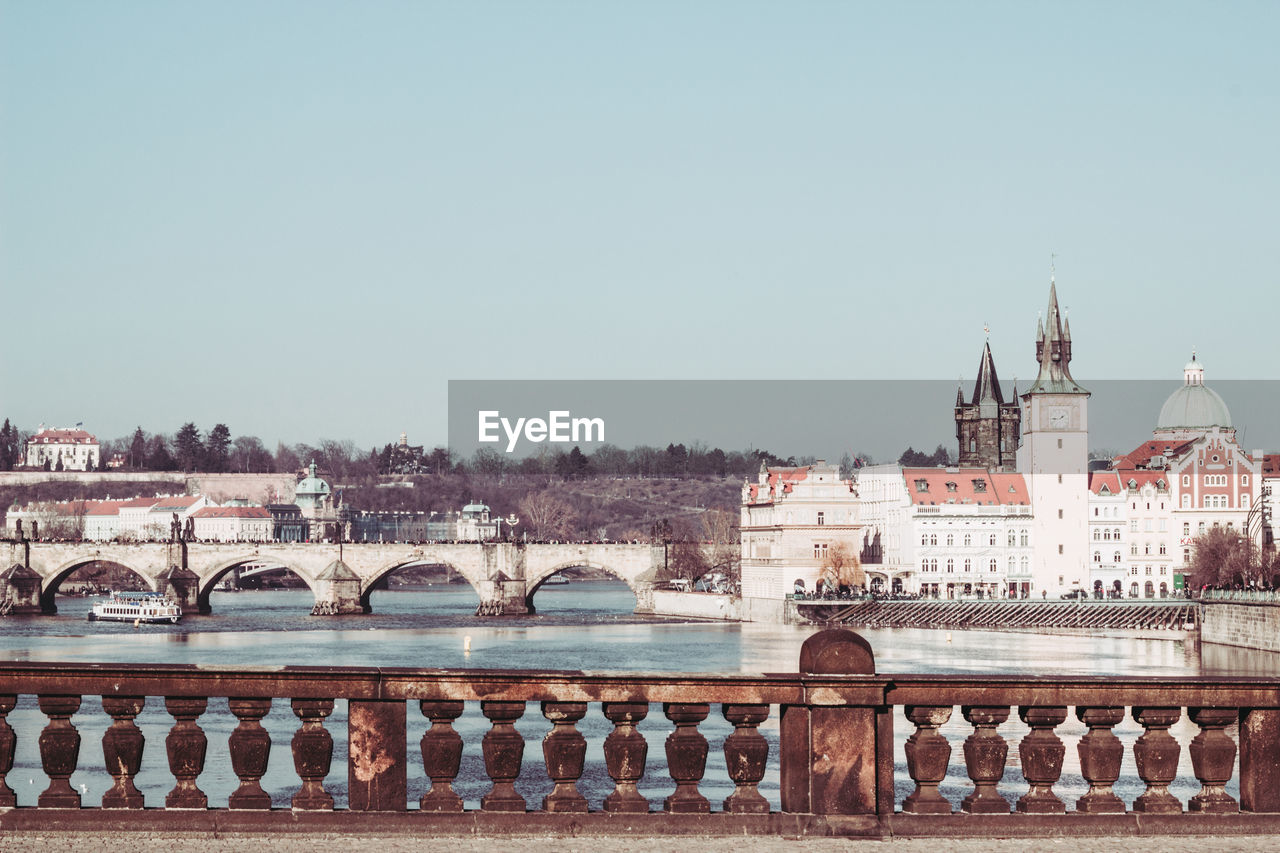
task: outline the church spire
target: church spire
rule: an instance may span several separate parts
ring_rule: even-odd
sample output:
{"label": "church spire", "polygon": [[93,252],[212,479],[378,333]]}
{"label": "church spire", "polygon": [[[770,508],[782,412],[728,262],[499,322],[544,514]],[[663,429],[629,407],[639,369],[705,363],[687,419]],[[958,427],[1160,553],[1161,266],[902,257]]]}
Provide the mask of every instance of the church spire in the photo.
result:
{"label": "church spire", "polygon": [[1056,283],[1051,276],[1048,307],[1045,316],[1038,324],[1036,350],[1039,372],[1027,393],[1088,393],[1071,378],[1069,367],[1071,356],[1071,341],[1068,323],[1064,325],[1064,316],[1060,309],[1056,292]]}
{"label": "church spire", "polygon": [[979,366],[977,379],[974,387],[973,404],[994,400],[998,405],[1003,405],[1004,401],[997,376],[989,341],[984,346]]}

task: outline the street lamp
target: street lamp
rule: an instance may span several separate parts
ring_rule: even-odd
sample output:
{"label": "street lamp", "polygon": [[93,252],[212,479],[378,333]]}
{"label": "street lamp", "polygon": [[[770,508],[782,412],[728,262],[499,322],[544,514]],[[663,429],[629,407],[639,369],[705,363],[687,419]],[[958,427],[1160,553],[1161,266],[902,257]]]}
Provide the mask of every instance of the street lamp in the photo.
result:
{"label": "street lamp", "polygon": [[1251,542],[1255,541],[1254,527],[1256,518],[1258,528],[1257,537],[1260,539],[1271,517],[1269,502],[1271,494],[1271,485],[1264,485],[1261,490],[1260,498],[1250,509],[1246,517],[1245,532],[1247,539]]}

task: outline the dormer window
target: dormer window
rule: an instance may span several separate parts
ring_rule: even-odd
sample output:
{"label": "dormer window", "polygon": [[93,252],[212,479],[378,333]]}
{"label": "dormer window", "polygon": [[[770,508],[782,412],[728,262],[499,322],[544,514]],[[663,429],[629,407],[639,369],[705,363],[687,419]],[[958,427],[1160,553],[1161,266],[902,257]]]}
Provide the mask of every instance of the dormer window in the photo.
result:
{"label": "dormer window", "polygon": [[945,483],[946,490],[949,492],[955,492],[957,489],[957,485],[954,481],[949,481]]}
{"label": "dormer window", "polygon": [[986,492],[986,481],[981,479],[975,479],[971,481],[975,492]]}
{"label": "dormer window", "polygon": [[928,493],[928,481],[925,479],[918,479],[914,482],[918,493]]}

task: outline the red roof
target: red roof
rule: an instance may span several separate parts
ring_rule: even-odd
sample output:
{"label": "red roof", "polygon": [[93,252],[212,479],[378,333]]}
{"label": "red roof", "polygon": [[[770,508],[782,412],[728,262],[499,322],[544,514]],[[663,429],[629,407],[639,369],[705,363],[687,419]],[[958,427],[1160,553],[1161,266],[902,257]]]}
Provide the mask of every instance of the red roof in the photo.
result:
{"label": "red roof", "polygon": [[234,507],[205,507],[194,513],[192,518],[254,518],[271,519],[270,512],[262,507],[232,506]]}
{"label": "red roof", "polygon": [[151,507],[160,499],[156,498],[135,498],[122,503],[120,508],[134,508]]}
{"label": "red roof", "polygon": [[90,516],[113,516],[117,515],[120,507],[127,502],[120,500],[106,500],[99,501],[91,505],[86,514]]}
{"label": "red roof", "polygon": [[1014,473],[993,473],[982,467],[959,468],[903,468],[903,475],[908,495],[914,505],[968,504],[981,505],[1016,505],[1029,504],[1029,495],[1023,475]]}
{"label": "red roof", "polygon": [[100,444],[94,435],[80,429],[46,429],[37,433],[29,439],[27,443],[46,444],[84,444],[95,445]]}
{"label": "red roof", "polygon": [[[1145,469],[1123,468],[1106,471],[1091,472],[1089,476],[1089,490],[1095,494],[1101,494],[1101,489],[1105,485],[1110,494],[1117,494],[1130,487],[1131,482],[1137,489],[1149,484],[1168,489],[1171,481],[1169,472],[1158,469],[1153,470]],[[1163,480],[1163,486],[1159,485]]]}
{"label": "red roof", "polygon": [[[791,492],[794,484],[807,479],[811,466],[799,466],[797,467],[771,467],[767,469],[769,490],[771,494],[775,492],[781,482],[781,493],[786,494]],[[759,490],[759,484],[755,483],[750,485],[750,500],[755,501]]]}
{"label": "red roof", "polygon": [[1264,454],[1262,461],[1262,472],[1263,476],[1280,476],[1280,454]]}
{"label": "red roof", "polygon": [[196,496],[180,496],[164,497],[157,499],[152,507],[152,512],[161,512],[187,509],[199,501],[202,497],[198,495]]}
{"label": "red roof", "polygon": [[1181,455],[1194,444],[1194,440],[1177,442],[1166,440],[1150,440],[1140,445],[1134,450],[1116,459],[1113,468],[1120,469],[1145,468],[1153,456],[1162,455],[1169,459],[1174,459]]}

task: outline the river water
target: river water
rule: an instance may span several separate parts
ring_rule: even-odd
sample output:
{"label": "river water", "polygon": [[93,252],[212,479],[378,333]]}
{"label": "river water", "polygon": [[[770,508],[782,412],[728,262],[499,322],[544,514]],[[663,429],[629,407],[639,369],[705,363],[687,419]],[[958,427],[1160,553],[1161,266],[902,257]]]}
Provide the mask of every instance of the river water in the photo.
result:
{"label": "river water", "polygon": [[[93,598],[58,598],[58,616],[0,619],[0,660],[183,663],[227,666],[289,665],[394,666],[736,673],[795,672],[801,643],[816,629],[806,627],[707,622],[633,615],[635,600],[624,583],[578,582],[539,589],[536,616],[497,619],[474,617],[477,596],[464,584],[374,592],[371,615],[310,617],[311,593],[305,590],[218,592],[211,597],[213,615],[187,618],[172,627],[86,621]],[[1016,633],[879,629],[862,631],[873,647],[879,672],[1117,675],[1280,674],[1280,655],[1201,645],[1192,639],[1144,639],[1131,636],[1059,636]],[[19,736],[14,769],[7,776],[22,805],[32,805],[46,785],[35,738],[46,722],[33,697],[23,697],[9,717]],[[213,699],[199,723],[209,736],[208,762],[198,782],[214,806],[223,806],[238,782],[230,770],[226,741],[236,722],[223,699]],[[82,735],[80,765],[71,783],[84,789],[84,804],[96,805],[111,782],[104,769],[100,741],[108,721],[96,697],[86,697],[73,721]],[[270,768],[262,783],[278,806],[285,806],[298,787],[288,743],[299,724],[287,701],[277,700],[264,723],[273,739]],[[160,805],[173,782],[163,756],[163,741],[173,721],[154,697],[137,721],[148,741],[137,783],[151,805]],[[472,809],[489,787],[479,747],[488,723],[472,705],[456,726],[467,744],[456,789]],[[518,789],[535,808],[549,789],[537,743],[550,727],[533,702],[516,726],[529,742]],[[601,743],[612,727],[594,705],[579,726],[589,742],[588,767],[579,786],[595,809],[613,786],[604,770]],[[675,785],[667,778],[662,743],[672,727],[655,704],[640,728],[650,741],[648,768],[640,789],[658,806]],[[715,706],[700,730],[712,744],[702,791],[716,806],[729,792],[721,746],[730,729]],[[957,802],[969,789],[959,745],[971,730],[957,711],[942,732],[953,741],[952,767],[941,791]],[[1056,792],[1070,803],[1086,790],[1072,744],[1086,729],[1073,718],[1056,730],[1068,744],[1067,764]],[[326,724],[335,739],[334,769],[325,786],[345,805],[345,705],[340,701]],[[429,787],[416,746],[428,724],[413,704],[409,716],[409,783],[412,803]],[[760,789],[778,807],[776,710],[760,730],[771,743],[772,766]],[[914,728],[899,715],[896,723],[899,799],[911,790],[901,744]],[[1128,800],[1142,792],[1127,749],[1124,776],[1116,791]],[[1027,730],[1015,717],[998,730],[1010,740],[1010,763],[1016,768],[1016,742]],[[1129,719],[1114,730],[1128,745],[1142,730]],[[1198,730],[1185,719],[1172,731],[1185,745]],[[1198,789],[1192,777],[1170,789],[1184,799]],[[1000,790],[1013,800],[1026,789],[1014,783]],[[1189,759],[1184,748],[1182,776],[1190,777]]]}

